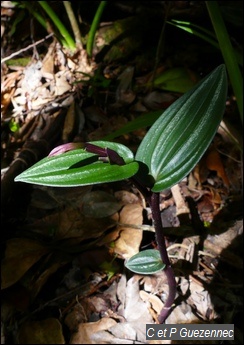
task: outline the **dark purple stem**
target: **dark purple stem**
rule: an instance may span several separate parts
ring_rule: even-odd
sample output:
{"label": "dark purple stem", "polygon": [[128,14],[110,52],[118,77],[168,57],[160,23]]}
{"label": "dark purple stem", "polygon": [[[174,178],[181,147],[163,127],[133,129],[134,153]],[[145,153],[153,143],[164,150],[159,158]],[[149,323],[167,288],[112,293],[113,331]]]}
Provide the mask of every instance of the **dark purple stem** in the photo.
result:
{"label": "dark purple stem", "polygon": [[151,196],[150,204],[152,212],[152,217],[154,221],[155,233],[159,251],[161,256],[162,261],[166,264],[166,268],[164,270],[167,278],[169,289],[168,296],[166,300],[163,308],[158,316],[158,320],[160,324],[164,323],[166,319],[171,311],[171,308],[174,302],[176,294],[176,282],[174,272],[171,266],[167,252],[165,243],[165,239],[163,233],[163,229],[160,210],[159,203],[159,193],[155,193],[153,192]]}
{"label": "dark purple stem", "polygon": [[[169,260],[166,248],[164,235],[159,204],[159,193],[155,193],[150,191],[143,185],[135,177],[131,177],[130,179],[144,196],[150,205],[152,212],[152,216],[154,223],[156,239],[161,257],[162,260],[166,266],[164,270],[167,278],[169,289],[168,297],[158,317],[159,323],[164,323],[170,312],[175,299],[176,293],[176,285],[175,276]],[[101,160],[108,159],[111,164],[125,165],[124,159],[119,156],[117,152],[108,148],[102,148],[90,143],[86,143],[85,147],[87,151],[98,155]]]}

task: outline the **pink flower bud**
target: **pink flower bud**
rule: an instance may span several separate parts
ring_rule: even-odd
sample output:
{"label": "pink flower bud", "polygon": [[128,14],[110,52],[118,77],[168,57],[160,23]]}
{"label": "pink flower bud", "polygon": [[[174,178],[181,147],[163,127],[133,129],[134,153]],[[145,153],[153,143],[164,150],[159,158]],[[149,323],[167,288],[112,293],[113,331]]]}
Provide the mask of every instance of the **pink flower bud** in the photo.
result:
{"label": "pink flower bud", "polygon": [[58,146],[51,151],[48,156],[55,156],[69,151],[81,148],[84,148],[84,144],[82,143],[67,143]]}

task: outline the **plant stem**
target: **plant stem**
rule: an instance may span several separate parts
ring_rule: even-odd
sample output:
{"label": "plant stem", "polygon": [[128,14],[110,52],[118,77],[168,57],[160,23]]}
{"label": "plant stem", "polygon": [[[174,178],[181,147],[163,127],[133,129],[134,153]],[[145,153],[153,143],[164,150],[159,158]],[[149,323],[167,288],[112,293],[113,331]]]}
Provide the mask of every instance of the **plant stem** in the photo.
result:
{"label": "plant stem", "polygon": [[[176,282],[174,272],[171,265],[167,252],[165,243],[165,239],[163,233],[163,228],[159,204],[159,193],[155,193],[150,190],[139,180],[133,175],[130,179],[144,196],[151,208],[152,212],[152,216],[154,223],[156,238],[157,243],[161,258],[163,262],[166,266],[164,269],[167,278],[169,289],[168,297],[165,302],[164,306],[161,311],[158,317],[159,323],[164,323],[169,314],[176,295]],[[85,149],[89,152],[96,154],[102,158],[108,158],[110,162],[116,164],[121,165],[125,165],[125,162],[123,158],[119,156],[117,152],[111,149],[107,148],[103,148],[93,144],[89,143],[85,143]]]}
{"label": "plant stem", "polygon": [[176,282],[174,272],[171,266],[169,258],[167,252],[165,243],[165,239],[163,233],[163,229],[160,210],[159,203],[159,193],[155,193],[153,192],[151,196],[150,204],[152,212],[152,218],[153,218],[157,242],[162,261],[166,264],[166,268],[164,270],[167,278],[169,289],[168,296],[162,309],[158,317],[158,320],[160,324],[164,323],[169,314],[176,295]]}

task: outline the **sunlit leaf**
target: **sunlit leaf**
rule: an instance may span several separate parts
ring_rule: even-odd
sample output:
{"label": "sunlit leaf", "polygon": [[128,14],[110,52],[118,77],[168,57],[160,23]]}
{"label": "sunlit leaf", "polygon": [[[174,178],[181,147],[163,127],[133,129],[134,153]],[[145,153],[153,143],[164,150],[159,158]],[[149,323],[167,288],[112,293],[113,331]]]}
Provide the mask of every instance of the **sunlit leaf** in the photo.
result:
{"label": "sunlit leaf", "polygon": [[158,250],[150,249],[148,250],[142,251],[135,255],[130,258],[125,264],[126,267],[130,270],[136,273],[141,274],[151,274],[155,273],[164,269],[166,265],[163,263],[161,258],[160,253]]}
{"label": "sunlit leaf", "polygon": [[125,179],[134,175],[138,169],[138,163],[133,161],[133,153],[126,147],[120,144],[107,142],[102,142],[98,141],[92,143],[105,148],[115,149],[127,164],[121,166],[114,164],[104,163],[98,160],[98,155],[91,153],[89,153],[83,149],[74,150],[56,156],[46,157],[19,175],[15,179],[16,182],[23,182],[42,185],[58,187],[66,187],[95,184],[100,183],[111,182]]}
{"label": "sunlit leaf", "polygon": [[182,180],[195,166],[205,152],[212,140],[219,126],[224,112],[227,92],[227,79],[226,70],[224,65],[220,65],[211,74],[206,77],[192,89],[186,93],[171,105],[155,123],[150,129],[140,145],[136,155],[136,160],[143,162],[148,166],[149,172],[154,178],[156,182],[151,191],[157,192],[170,187]]}
{"label": "sunlit leaf", "polygon": [[28,174],[30,175],[26,176],[19,175],[14,181],[50,186],[68,187],[73,186],[87,185],[110,182],[119,181],[128,178],[132,176],[137,172],[138,168],[138,163],[134,162],[123,166],[113,165],[106,163],[97,162],[80,168],[75,168],[53,172],[42,173],[41,169],[39,174],[35,173],[34,175]]}

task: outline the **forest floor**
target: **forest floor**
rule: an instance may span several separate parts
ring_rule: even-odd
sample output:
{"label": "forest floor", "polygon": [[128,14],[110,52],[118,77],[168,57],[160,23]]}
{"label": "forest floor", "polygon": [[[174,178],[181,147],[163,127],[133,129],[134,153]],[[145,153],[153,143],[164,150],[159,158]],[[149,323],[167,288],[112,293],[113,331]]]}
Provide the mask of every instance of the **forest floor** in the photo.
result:
{"label": "forest floor", "polygon": [[[27,18],[17,25],[15,32],[10,32],[19,10],[2,6],[2,10],[3,30],[2,35],[1,120],[2,214],[2,343],[27,344],[113,344],[154,343],[146,339],[145,325],[155,323],[168,293],[168,287],[163,271],[152,275],[141,275],[130,272],[124,265],[125,260],[144,249],[157,248],[150,206],[129,180],[93,186],[66,188],[48,187],[14,182],[15,177],[30,166],[48,155],[53,148],[69,142],[83,142],[108,139],[126,145],[135,153],[148,128],[139,118],[162,112],[184,93],[222,62],[221,53],[203,40],[170,25],[166,26],[163,52],[157,56],[157,46],[162,23],[153,25],[150,30],[139,25],[145,13],[153,17],[158,10],[159,2],[152,6],[142,5],[142,11],[131,14],[119,8],[118,13],[123,13],[123,18],[114,18],[114,14],[102,23],[97,34],[93,57],[89,59],[83,46],[72,53],[61,45],[53,36],[40,30],[34,38],[35,24]],[[235,340],[228,343],[238,344],[243,342],[243,273],[242,150],[242,129],[235,100],[230,87],[224,117],[211,145],[193,171],[182,181],[170,189],[162,191],[160,206],[168,253],[177,279],[177,294],[174,306],[166,324],[235,324]],[[205,21],[207,15],[203,7],[186,4],[184,8],[179,5],[172,9],[171,18]],[[136,25],[125,39],[114,41],[109,50],[107,38],[117,28],[131,27],[131,17]],[[171,77],[161,79],[165,71],[171,71]],[[156,75],[158,85],[150,83]],[[163,340],[155,343],[178,343]],[[19,30],[22,25],[21,40]]]}

